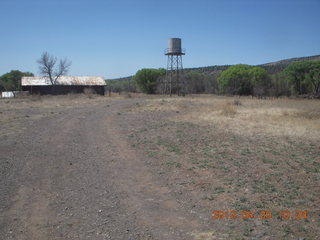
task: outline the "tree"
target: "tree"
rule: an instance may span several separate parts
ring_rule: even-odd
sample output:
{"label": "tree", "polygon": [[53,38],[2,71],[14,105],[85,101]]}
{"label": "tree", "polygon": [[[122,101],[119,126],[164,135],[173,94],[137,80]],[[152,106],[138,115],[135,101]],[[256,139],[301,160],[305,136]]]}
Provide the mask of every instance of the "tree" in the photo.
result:
{"label": "tree", "polygon": [[158,79],[164,76],[166,72],[165,69],[142,69],[138,71],[135,76],[134,79],[136,82],[141,91],[145,93],[151,94],[155,93]]}
{"label": "tree", "polygon": [[205,76],[203,73],[193,72],[188,72],[183,76],[184,78],[185,83],[186,87],[186,93],[203,93],[205,90]]}
{"label": "tree", "polygon": [[308,93],[308,89],[309,87],[307,82],[306,79],[307,74],[309,70],[309,66],[310,62],[295,62],[290,64],[285,68],[284,72],[286,76],[289,81],[293,86],[295,91],[299,94],[304,94]]}
{"label": "tree", "polygon": [[254,87],[261,88],[265,89],[268,81],[268,76],[267,71],[259,67],[252,66],[243,64],[237,64],[239,65],[234,65],[230,67],[226,70],[221,73],[217,79],[219,84],[219,89],[221,93],[237,94],[242,95],[249,95],[254,93]]}
{"label": "tree", "polygon": [[284,96],[290,96],[292,93],[292,88],[289,81],[288,80],[285,75],[284,72],[281,72],[271,75],[271,85],[269,90],[269,94],[272,96],[277,96],[275,97]]}
{"label": "tree", "polygon": [[39,64],[39,68],[40,72],[43,76],[48,77],[52,85],[56,85],[57,81],[60,76],[65,75],[67,74],[71,65],[71,61],[68,61],[66,58],[62,60],[59,60],[59,64],[57,65],[56,66],[57,60],[57,58],[47,52],[44,52],[41,56],[41,58],[36,62]]}
{"label": "tree", "polygon": [[131,79],[127,79],[125,80],[106,80],[106,83],[108,87],[108,90],[119,93],[124,92],[136,92],[136,86],[135,82]]}
{"label": "tree", "polygon": [[315,94],[313,95],[319,96],[320,92],[320,61],[306,61],[304,62],[296,62],[289,65],[288,65],[284,71],[284,73],[288,80],[293,86],[295,90],[298,94]]}
{"label": "tree", "polygon": [[0,77],[0,87],[2,90],[9,91],[17,91],[21,89],[21,78],[24,76],[34,76],[33,73],[29,72],[22,72],[18,70],[11,70],[11,71],[5,74]]}
{"label": "tree", "polygon": [[310,62],[309,69],[306,76],[306,81],[311,83],[313,87],[313,93],[315,96],[319,96],[320,92],[320,61],[315,61],[317,62]]}
{"label": "tree", "polygon": [[266,70],[260,67],[251,67],[249,70],[249,75],[252,87],[252,93],[254,96],[258,96],[261,97],[267,95],[269,90],[271,86],[271,80]]}

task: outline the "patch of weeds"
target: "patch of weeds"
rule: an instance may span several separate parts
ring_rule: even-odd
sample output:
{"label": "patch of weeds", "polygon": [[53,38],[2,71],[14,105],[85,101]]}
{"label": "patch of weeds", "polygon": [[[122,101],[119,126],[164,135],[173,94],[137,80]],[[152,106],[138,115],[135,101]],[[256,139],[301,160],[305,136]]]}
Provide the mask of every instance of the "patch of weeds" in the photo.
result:
{"label": "patch of weeds", "polygon": [[204,168],[211,167],[208,163],[208,160],[204,159],[202,160],[198,163],[198,167],[200,168]]}
{"label": "patch of weeds", "polygon": [[291,191],[294,195],[299,195],[299,192],[300,186],[293,181],[291,180],[290,180],[285,183],[285,187],[286,189]]}
{"label": "patch of weeds", "polygon": [[283,228],[283,233],[284,231],[283,237],[287,237],[290,236],[288,235],[292,233],[292,232],[291,228],[287,225],[286,224]]}
{"label": "patch of weeds", "polygon": [[159,136],[157,136],[157,140],[156,144],[159,145],[165,145],[165,141]]}
{"label": "patch of weeds", "polygon": [[238,178],[236,185],[236,187],[241,188],[243,188],[245,186],[246,182],[246,181],[239,179]]}
{"label": "patch of weeds", "polygon": [[244,232],[243,235],[247,237],[250,236],[251,232],[253,232],[254,229],[247,226],[244,228]]}
{"label": "patch of weeds", "polygon": [[132,134],[131,132],[128,136],[129,138],[133,138],[134,136],[133,132]]}
{"label": "patch of weeds", "polygon": [[180,168],[181,168],[182,164],[181,166],[181,163],[177,163],[176,162],[175,167]]}
{"label": "patch of weeds", "polygon": [[194,160],[196,159],[192,159],[189,161],[193,164],[198,164],[198,161]]}
{"label": "patch of weeds", "polygon": [[270,174],[270,178],[273,179],[275,177],[280,177],[284,174],[280,172],[275,172]]}
{"label": "patch of weeds", "polygon": [[213,155],[211,154],[214,154],[216,150],[214,147],[209,146],[205,146],[203,149],[203,151],[206,155],[211,156]]}
{"label": "patch of weeds", "polygon": [[167,160],[163,163],[167,166],[173,166],[175,163],[174,162],[170,160]]}
{"label": "patch of weeds", "polygon": [[263,158],[262,157],[262,162],[266,164],[276,165],[280,164],[279,163],[271,159]]}
{"label": "patch of weeds", "polygon": [[240,199],[239,199],[241,203],[244,203],[248,201],[249,200],[245,197],[240,197]]}
{"label": "patch of weeds", "polygon": [[223,115],[231,117],[235,117],[234,116],[237,112],[237,110],[233,104],[229,102],[227,103],[222,106],[221,113]]}
{"label": "patch of weeds", "polygon": [[225,166],[221,166],[220,169],[223,170],[224,173],[229,173],[231,171],[230,168],[224,165]]}
{"label": "patch of weeds", "polygon": [[173,152],[179,155],[183,154],[182,153],[181,149],[177,146],[173,145],[169,145],[171,146],[167,146],[167,150],[170,152]]}
{"label": "patch of weeds", "polygon": [[152,142],[147,140],[143,140],[143,144],[145,144],[145,145],[149,143],[153,143]]}
{"label": "patch of weeds", "polygon": [[244,165],[238,161],[233,161],[233,165],[237,167],[241,167]]}
{"label": "patch of weeds", "polygon": [[233,104],[233,105],[240,106],[242,105],[241,101],[238,99],[234,99]]}
{"label": "patch of weeds", "polygon": [[284,196],[284,198],[281,203],[282,205],[283,206],[289,208],[294,206],[295,204],[292,200],[292,196]]}
{"label": "patch of weeds", "polygon": [[277,165],[272,165],[268,168],[273,169],[278,169]]}
{"label": "patch of weeds", "polygon": [[239,161],[241,165],[244,165],[248,163],[248,157],[245,155],[244,154],[242,158],[240,155]]}
{"label": "patch of weeds", "polygon": [[236,201],[236,202],[232,204],[233,209],[235,209],[237,211],[250,211],[253,209],[248,205],[239,201]]}
{"label": "patch of weeds", "polygon": [[274,150],[270,151],[274,154],[272,155],[280,155],[280,153]]}
{"label": "patch of weeds", "polygon": [[254,204],[257,209],[265,209],[265,205],[261,202],[257,202]]}
{"label": "patch of weeds", "polygon": [[181,168],[182,164],[181,166],[181,163],[178,163],[171,160],[166,160],[164,163],[165,165],[169,167],[174,167],[172,166],[179,168]]}
{"label": "patch of weeds", "polygon": [[213,193],[215,194],[219,194],[225,192],[225,189],[223,187],[219,186],[219,187],[214,188]]}
{"label": "patch of weeds", "polygon": [[150,152],[150,150],[147,154],[148,157],[152,158],[157,156],[157,152]]}
{"label": "patch of weeds", "polygon": [[176,133],[177,137],[181,137],[183,135],[183,131],[179,129],[175,131],[177,132]]}
{"label": "patch of weeds", "polygon": [[311,173],[320,173],[320,168],[314,167],[305,167],[306,174],[307,172],[308,174]]}
{"label": "patch of weeds", "polygon": [[205,196],[207,197],[203,197],[202,200],[207,200],[212,201],[216,198],[213,196]]}
{"label": "patch of weeds", "polygon": [[248,154],[252,153],[251,152],[251,150],[247,147],[244,151]]}
{"label": "patch of weeds", "polygon": [[284,188],[286,189],[286,192],[281,195],[281,200],[282,198],[281,204],[286,207],[292,207],[296,205],[296,204],[295,200],[300,196],[300,190],[299,192],[300,186],[295,183],[294,181],[290,180],[284,184]]}
{"label": "patch of weeds", "polygon": [[209,166],[205,163],[201,163],[197,166],[200,168],[207,168]]}
{"label": "patch of weeds", "polygon": [[249,149],[247,148],[242,150],[241,150],[240,154],[244,156],[246,156],[250,154],[251,153]]}
{"label": "patch of weeds", "polygon": [[227,180],[224,184],[228,186],[232,185],[234,180],[235,179],[227,179]]}
{"label": "patch of weeds", "polygon": [[302,232],[307,233],[308,231],[307,227],[303,224],[300,223],[297,227],[299,232]]}
{"label": "patch of weeds", "polygon": [[266,181],[256,180],[254,180],[254,182],[252,186],[254,193],[266,193],[264,192],[270,193],[275,192],[277,191],[274,185]]}
{"label": "patch of weeds", "polygon": [[145,132],[148,130],[145,128],[142,128],[138,129],[139,134],[140,133]]}

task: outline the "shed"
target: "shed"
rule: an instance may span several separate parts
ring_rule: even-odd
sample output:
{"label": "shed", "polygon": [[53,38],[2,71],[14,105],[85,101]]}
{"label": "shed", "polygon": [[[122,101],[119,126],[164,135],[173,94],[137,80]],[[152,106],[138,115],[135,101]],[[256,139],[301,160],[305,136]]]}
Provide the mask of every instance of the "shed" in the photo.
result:
{"label": "shed", "polygon": [[52,85],[48,77],[22,77],[21,84],[23,91],[28,91],[32,94],[41,94],[39,95],[51,94],[55,95],[73,93],[83,93],[87,89],[91,89],[90,91],[94,92],[101,95],[104,95],[106,85],[105,81],[102,77],[92,76],[62,76],[58,78],[58,79],[55,85]]}

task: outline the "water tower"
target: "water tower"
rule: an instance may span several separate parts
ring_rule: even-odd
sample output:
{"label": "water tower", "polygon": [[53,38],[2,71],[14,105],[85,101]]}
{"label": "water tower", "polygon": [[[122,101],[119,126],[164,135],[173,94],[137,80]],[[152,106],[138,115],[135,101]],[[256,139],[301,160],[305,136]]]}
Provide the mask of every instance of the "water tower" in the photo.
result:
{"label": "water tower", "polygon": [[173,93],[177,93],[179,95],[184,95],[185,93],[185,88],[184,79],[182,78],[183,68],[182,60],[182,56],[185,55],[185,49],[181,49],[181,39],[179,38],[170,38],[168,41],[168,47],[165,51],[165,55],[167,55],[168,56],[167,65],[166,77],[164,81],[163,92],[165,94],[170,94],[170,97]]}

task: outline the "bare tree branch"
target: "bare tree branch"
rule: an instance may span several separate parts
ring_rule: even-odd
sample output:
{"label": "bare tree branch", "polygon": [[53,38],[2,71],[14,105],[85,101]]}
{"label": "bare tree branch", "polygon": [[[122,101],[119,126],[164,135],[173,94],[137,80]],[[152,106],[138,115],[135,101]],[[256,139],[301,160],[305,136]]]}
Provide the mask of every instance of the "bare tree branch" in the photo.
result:
{"label": "bare tree branch", "polygon": [[41,57],[37,62],[39,65],[39,70],[42,75],[48,77],[52,85],[56,84],[59,77],[67,74],[71,65],[71,61],[66,60],[68,59],[60,60],[58,66],[56,66],[57,60],[57,58],[47,52],[44,52],[41,56]]}
{"label": "bare tree branch", "polygon": [[71,65],[71,61],[69,61],[65,58],[64,60],[60,60],[59,63],[58,67],[55,71],[54,73],[55,77],[54,81],[56,82],[59,77],[63,75],[66,75],[68,72]]}

